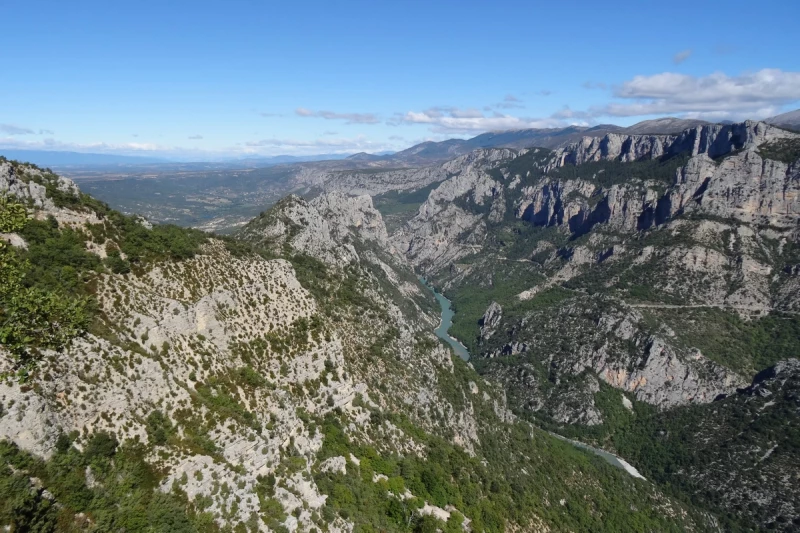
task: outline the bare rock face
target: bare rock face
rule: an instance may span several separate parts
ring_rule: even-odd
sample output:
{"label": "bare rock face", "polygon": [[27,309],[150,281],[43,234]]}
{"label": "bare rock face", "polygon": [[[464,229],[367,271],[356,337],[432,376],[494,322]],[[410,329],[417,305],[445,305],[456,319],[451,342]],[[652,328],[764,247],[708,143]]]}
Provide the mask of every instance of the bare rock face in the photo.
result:
{"label": "bare rock face", "polygon": [[311,201],[309,205],[315,208],[323,218],[329,222],[337,238],[344,239],[348,233],[355,232],[362,238],[374,241],[384,245],[388,242],[388,236],[386,228],[380,213],[374,208],[371,197],[367,195],[355,196],[350,196],[340,192],[333,192],[318,197]]}
{"label": "bare rock face", "polygon": [[[490,367],[489,373],[504,381],[526,400],[528,409],[544,412],[556,420],[566,423],[594,424],[602,422],[601,415],[582,413],[587,405],[593,405],[597,384],[586,377],[576,380],[576,376],[596,376],[605,383],[626,393],[639,400],[665,409],[688,404],[711,402],[720,395],[730,394],[747,383],[745,378],[705,358],[698,352],[679,347],[664,336],[648,333],[644,318],[640,312],[617,302],[593,297],[581,297],[553,311],[533,311],[521,319],[498,320],[499,330],[486,346],[499,352],[490,354],[496,356],[530,353],[533,357],[547,355],[548,379],[534,370],[521,374],[500,365]],[[523,351],[516,349],[521,342],[526,343]],[[579,397],[584,397],[583,401],[567,401]],[[522,363],[523,369],[532,363]]]}
{"label": "bare rock face", "polygon": [[367,196],[352,197],[339,192],[324,194],[309,202],[297,196],[289,196],[242,229],[239,234],[243,239],[278,246],[287,246],[333,265],[342,266],[358,259],[358,254],[351,241],[356,238],[373,241],[384,247],[388,242],[387,231],[379,212],[373,208],[371,197]]}
{"label": "bare rock face", "polygon": [[591,137],[585,137],[580,141],[562,150],[560,160],[561,164],[572,164],[577,165],[593,161],[618,159],[627,162],[645,158],[654,159],[665,155],[676,140],[676,135],[627,135],[615,133],[610,133],[601,138]]}
{"label": "bare rock face", "polygon": [[47,194],[47,187],[42,183],[49,182],[62,194],[76,196],[81,193],[76,184],[71,180],[28,165],[18,166],[9,162],[0,162],[0,195],[12,195],[33,207],[33,215],[37,218],[42,219],[52,216],[61,224],[77,227],[87,223],[96,224],[101,221],[94,212],[81,212],[58,207]]}
{"label": "bare rock face", "polygon": [[800,214],[800,165],[762,158],[756,147],[752,146],[740,154],[729,157],[718,163],[703,155],[693,158],[679,172],[676,185],[668,196],[671,212],[675,213],[682,210],[704,213],[720,217],[736,219],[746,223],[767,225],[790,229],[796,227]]}
{"label": "bare rock face", "polygon": [[489,174],[490,170],[520,153],[509,149],[485,149],[472,152],[442,165],[452,176],[431,192],[428,198],[419,209],[417,216],[403,229],[392,236],[392,241],[396,248],[404,253],[412,264],[425,270],[443,268],[481,246],[485,234],[485,223],[482,216],[473,214],[455,201],[461,199],[477,206],[486,207],[490,218],[502,218],[505,211],[505,202],[502,191],[504,186]]}
{"label": "bare rock face", "polygon": [[481,320],[481,327],[480,334],[483,339],[487,339],[492,336],[492,335],[502,319],[502,307],[496,302],[492,302],[487,309]]}
{"label": "bare rock face", "polygon": [[797,137],[792,133],[763,122],[747,121],[742,123],[729,125],[713,124],[703,125],[688,129],[677,135],[637,135],[610,133],[601,138],[587,137],[559,151],[558,158],[562,164],[569,163],[576,165],[592,161],[609,160],[617,160],[627,162],[645,159],[656,159],[663,156],[689,152],[692,156],[705,155],[711,158],[717,158],[747,146],[757,146],[774,140]]}

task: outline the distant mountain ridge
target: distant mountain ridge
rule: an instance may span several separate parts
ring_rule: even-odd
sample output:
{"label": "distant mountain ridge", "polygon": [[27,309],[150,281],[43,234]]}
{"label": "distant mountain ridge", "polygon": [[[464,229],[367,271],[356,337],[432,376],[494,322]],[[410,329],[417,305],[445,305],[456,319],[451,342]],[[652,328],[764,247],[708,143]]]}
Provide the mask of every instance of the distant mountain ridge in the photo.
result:
{"label": "distant mountain ridge", "polygon": [[536,128],[490,132],[486,132],[469,139],[449,139],[439,142],[429,141],[421,143],[386,157],[360,158],[361,161],[377,162],[382,160],[412,166],[417,166],[451,159],[480,148],[506,148],[521,149],[535,147],[554,149],[562,148],[585,137],[602,137],[610,133],[663,135],[676,134],[694,127],[712,124],[701,120],[667,117],[640,122],[628,127],[623,127],[611,124],[603,124],[590,127],[573,125],[562,128]]}
{"label": "distant mountain ridge", "polygon": [[793,129],[800,129],[800,109],[771,117],[765,120],[765,122],[778,126]]}
{"label": "distant mountain ridge", "polygon": [[676,134],[688,129],[713,124],[710,122],[693,119],[682,119],[671,117],[667,117],[651,120],[643,121],[621,130],[622,133],[633,134]]}
{"label": "distant mountain ridge", "polygon": [[[397,152],[357,153],[335,153],[304,155],[249,156],[219,160],[219,164],[234,166],[240,165],[246,168],[298,164],[322,164],[333,165],[342,169],[354,169],[364,165],[371,167],[420,167],[445,162],[480,148],[503,148],[522,149],[534,147],[553,149],[563,148],[586,137],[602,137],[610,133],[645,135],[675,135],[691,128],[713,124],[707,121],[672,117],[664,117],[644,121],[625,127],[609,124],[602,124],[589,127],[574,125],[561,128],[534,128],[486,132],[468,139],[453,138],[440,141],[426,141]],[[47,167],[79,167],[176,163],[168,158],[60,151],[49,151],[6,149],[0,148],[0,154],[10,159],[30,162]],[[768,118],[763,122],[789,129],[800,129],[800,109]],[[733,124],[729,121],[721,121],[717,124]]]}
{"label": "distant mountain ridge", "polygon": [[[625,127],[612,124],[601,124],[589,127],[573,125],[562,128],[533,128],[485,132],[468,139],[448,139],[441,141],[426,141],[397,152],[357,153],[261,156],[255,155],[221,160],[217,163],[229,167],[241,166],[247,168],[302,164],[323,164],[329,170],[352,170],[364,167],[422,167],[442,163],[481,148],[505,148],[522,149],[536,147],[554,150],[566,147],[587,137],[601,138],[610,133],[634,135],[676,135],[692,128],[714,124],[703,120],[664,117],[644,121]],[[0,148],[0,155],[20,161],[30,161],[38,165],[57,168],[126,165],[145,165],[177,163],[167,158],[59,151],[4,149]],[[769,124],[795,130],[800,129],[800,109],[763,120]],[[716,124],[733,124],[729,121],[721,121]]]}

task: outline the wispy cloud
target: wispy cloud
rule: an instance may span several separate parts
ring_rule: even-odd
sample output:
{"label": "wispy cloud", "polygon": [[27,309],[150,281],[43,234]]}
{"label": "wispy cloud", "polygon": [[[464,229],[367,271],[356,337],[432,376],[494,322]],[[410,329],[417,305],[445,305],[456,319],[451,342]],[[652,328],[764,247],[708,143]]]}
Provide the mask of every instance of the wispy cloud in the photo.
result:
{"label": "wispy cloud", "polygon": [[10,124],[0,124],[0,131],[8,135],[26,135],[35,134],[34,130]]}
{"label": "wispy cloud", "polygon": [[375,142],[363,136],[352,138],[324,138],[314,139],[268,138],[246,142],[245,147],[253,152],[263,148],[270,149],[277,149],[283,152],[300,153],[317,153],[321,151],[339,153],[366,151],[379,151],[389,147],[383,143]]}
{"label": "wispy cloud", "polygon": [[552,114],[551,117],[553,119],[570,121],[568,120],[577,121],[575,120],[585,121],[593,119],[592,113],[587,111],[573,110],[568,106],[564,106],[562,109]]}
{"label": "wispy cloud", "polygon": [[673,57],[673,63],[677,65],[682,63],[686,61],[693,54],[693,50],[689,49],[685,49],[677,53]]}
{"label": "wispy cloud", "polygon": [[188,139],[193,140],[202,140],[203,138],[203,136],[201,135],[191,135],[193,136],[189,136]]}
{"label": "wispy cloud", "polygon": [[498,103],[493,106],[488,106],[498,109],[507,109],[524,108],[523,101],[519,98],[511,94],[507,94],[502,101]]}
{"label": "wispy cloud", "polygon": [[380,122],[380,119],[374,113],[341,113],[329,111],[313,111],[306,108],[300,107],[295,110],[296,115],[303,117],[316,117],[328,120],[343,120],[348,124],[376,124]]}

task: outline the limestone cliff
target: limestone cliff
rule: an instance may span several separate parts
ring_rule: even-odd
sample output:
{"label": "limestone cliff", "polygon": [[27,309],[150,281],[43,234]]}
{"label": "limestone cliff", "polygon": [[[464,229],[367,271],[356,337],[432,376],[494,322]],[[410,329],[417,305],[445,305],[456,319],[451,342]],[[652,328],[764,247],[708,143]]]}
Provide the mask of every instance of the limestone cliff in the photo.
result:
{"label": "limestone cliff", "polygon": [[[559,151],[533,150],[496,165],[467,166],[433,190],[414,218],[390,238],[415,266],[454,294],[480,289],[490,294],[507,286],[518,287],[502,301],[493,302],[472,328],[476,350],[491,357],[528,353],[551,360],[550,376],[580,375],[586,368],[607,384],[633,393],[637,399],[665,408],[690,402],[707,402],[744,384],[751,369],[706,360],[701,352],[645,325],[659,309],[716,309],[744,316],[796,309],[797,283],[792,265],[796,254],[800,221],[800,159],[775,158],[773,146],[794,146],[800,136],[763,123],[747,122],[725,126],[703,124],[674,135],[638,135],[611,133],[601,138],[588,137]],[[577,292],[613,296],[615,304],[599,307],[595,325],[577,323],[573,313],[586,302],[513,316],[505,311],[499,319],[496,307],[528,307],[556,289],[567,287]],[[562,389],[532,383],[526,398],[536,410],[551,410],[542,394],[561,406]],[[537,346],[536,338],[553,326],[552,335],[573,339],[571,349],[557,354]],[[610,335],[622,339],[621,344],[603,348]],[[629,324],[637,334],[619,332],[619,324]],[[617,303],[634,305],[627,311],[615,311]],[[595,338],[582,338],[587,328],[595,330]],[[556,407],[565,421],[573,416]],[[618,324],[608,330],[601,324]]]}

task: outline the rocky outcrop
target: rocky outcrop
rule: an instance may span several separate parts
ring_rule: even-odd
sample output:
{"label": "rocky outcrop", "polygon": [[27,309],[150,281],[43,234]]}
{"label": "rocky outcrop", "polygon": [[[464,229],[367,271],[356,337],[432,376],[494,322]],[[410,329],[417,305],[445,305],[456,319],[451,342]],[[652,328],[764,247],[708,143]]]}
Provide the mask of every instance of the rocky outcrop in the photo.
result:
{"label": "rocky outcrop", "polygon": [[482,317],[480,325],[481,327],[480,332],[481,338],[485,340],[492,336],[495,330],[502,320],[502,307],[496,302],[492,302],[487,309]]}
{"label": "rocky outcrop", "polygon": [[319,259],[331,265],[342,266],[359,259],[353,243],[356,238],[374,242],[381,246],[388,246],[387,231],[379,212],[373,208],[371,197],[367,196],[352,197],[339,192],[335,192],[319,196],[311,201],[293,195],[286,198],[241,229],[238,235],[243,239],[277,248],[286,246]]}
{"label": "rocky outcrop", "polygon": [[[0,194],[6,195],[12,195],[22,200],[31,202],[34,208],[41,210],[54,210],[55,206],[52,200],[47,196],[45,186],[37,181],[41,181],[45,173],[39,169],[31,166],[19,166],[7,161],[0,161]],[[74,195],[78,194],[78,189],[73,181],[63,177],[57,176],[55,184],[58,190],[66,194]]]}
{"label": "rocky outcrop", "polygon": [[678,450],[680,458],[693,457],[690,466],[679,466],[681,459],[661,463],[662,472],[653,469],[649,478],[660,482],[673,481],[678,475],[687,492],[700,501],[713,499],[721,510],[744,517],[749,521],[749,529],[793,532],[800,521],[800,455],[794,443],[797,428],[800,423],[800,360],[790,359],[778,363],[758,374],[751,384],[709,405],[692,407],[675,416],[670,412],[661,413],[652,424],[653,429],[640,437],[639,452],[647,453],[659,449]]}
{"label": "rocky outcrop", "polygon": [[334,238],[338,240],[345,240],[350,233],[357,233],[361,238],[374,241],[385,246],[388,242],[387,231],[381,215],[373,206],[371,197],[367,195],[352,196],[339,192],[334,192],[318,196],[308,204],[316,209],[319,213],[330,225],[335,234]]}
{"label": "rocky outcrop", "polygon": [[0,196],[10,195],[15,197],[33,209],[32,213],[35,218],[44,219],[52,215],[59,223],[79,228],[85,224],[96,224],[101,222],[100,218],[92,211],[78,211],[58,207],[48,195],[46,184],[63,195],[70,196],[77,196],[81,192],[72,180],[32,166],[13,163],[5,160],[0,160]]}
{"label": "rocky outcrop", "polygon": [[676,183],[663,200],[668,203],[670,215],[682,212],[700,213],[728,219],[735,219],[745,223],[772,226],[787,229],[794,229],[800,219],[800,163],[791,164],[764,158],[760,155],[756,146],[752,146],[739,154],[728,157],[718,163],[703,154],[693,158],[678,172]]}

